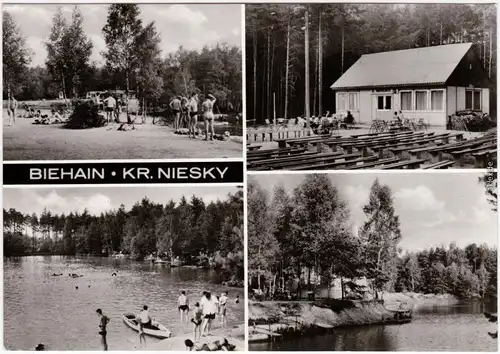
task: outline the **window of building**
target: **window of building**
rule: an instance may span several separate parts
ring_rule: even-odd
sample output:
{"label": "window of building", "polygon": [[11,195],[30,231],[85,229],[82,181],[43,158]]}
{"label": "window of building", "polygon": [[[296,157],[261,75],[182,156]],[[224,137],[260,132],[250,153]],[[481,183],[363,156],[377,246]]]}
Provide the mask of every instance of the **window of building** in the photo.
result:
{"label": "window of building", "polygon": [[412,110],[413,108],[412,96],[412,92],[408,92],[401,92],[400,94],[401,106],[400,104],[401,110],[408,111]]}
{"label": "window of building", "polygon": [[377,109],[380,110],[391,110],[392,108],[392,96],[377,96]]}
{"label": "window of building", "polygon": [[344,93],[340,93],[342,94],[338,94],[338,110],[341,111],[345,111],[347,110],[346,103],[346,94]]}
{"label": "window of building", "polygon": [[356,111],[358,110],[358,93],[349,93],[349,110]]}
{"label": "window of building", "polygon": [[466,90],[466,95],[465,99],[466,99],[465,103],[465,107],[466,109],[475,110],[481,110],[481,90]]}
{"label": "window of building", "polygon": [[419,111],[424,111],[428,109],[428,104],[427,91],[417,91],[415,92],[416,100],[416,110]]}
{"label": "window of building", "polygon": [[434,111],[440,111],[444,110],[444,91],[442,90],[431,90],[431,110]]}

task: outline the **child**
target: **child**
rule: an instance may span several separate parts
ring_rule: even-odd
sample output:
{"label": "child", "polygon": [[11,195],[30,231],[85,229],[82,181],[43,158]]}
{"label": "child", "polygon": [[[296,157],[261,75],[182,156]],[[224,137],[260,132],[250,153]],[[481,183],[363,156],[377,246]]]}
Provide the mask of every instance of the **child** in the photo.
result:
{"label": "child", "polygon": [[192,324],[193,322],[194,339],[195,343],[201,336],[201,332],[202,316],[202,310],[199,303],[197,302],[196,301],[193,313],[193,317],[191,320]]}

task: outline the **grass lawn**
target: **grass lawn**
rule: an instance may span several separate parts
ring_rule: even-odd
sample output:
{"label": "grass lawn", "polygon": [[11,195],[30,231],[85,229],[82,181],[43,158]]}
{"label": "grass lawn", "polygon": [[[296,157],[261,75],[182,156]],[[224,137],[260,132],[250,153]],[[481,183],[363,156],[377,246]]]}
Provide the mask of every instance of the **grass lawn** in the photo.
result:
{"label": "grass lawn", "polygon": [[242,137],[232,137],[226,141],[204,141],[200,138],[192,140],[185,135],[175,135],[172,128],[166,126],[152,125],[149,120],[144,124],[136,124],[136,130],[126,131],[117,131],[118,125],[114,124],[106,127],[78,130],[67,129],[60,125],[31,125],[32,119],[17,118],[14,126],[8,126],[8,119],[5,109],[3,115],[3,154],[4,160],[75,160],[98,159],[161,159],[184,158],[242,158],[243,142]]}

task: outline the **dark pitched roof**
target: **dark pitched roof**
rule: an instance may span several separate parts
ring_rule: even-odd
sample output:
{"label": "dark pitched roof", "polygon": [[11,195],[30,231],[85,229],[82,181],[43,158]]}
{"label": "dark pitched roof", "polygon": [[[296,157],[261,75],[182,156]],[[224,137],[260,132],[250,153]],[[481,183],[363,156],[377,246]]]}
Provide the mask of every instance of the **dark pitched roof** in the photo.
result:
{"label": "dark pitched roof", "polygon": [[330,88],[334,90],[353,88],[395,87],[400,86],[430,84],[444,84],[465,55],[472,46],[472,43],[462,43],[403,50],[384,52],[364,55],[341,76]]}

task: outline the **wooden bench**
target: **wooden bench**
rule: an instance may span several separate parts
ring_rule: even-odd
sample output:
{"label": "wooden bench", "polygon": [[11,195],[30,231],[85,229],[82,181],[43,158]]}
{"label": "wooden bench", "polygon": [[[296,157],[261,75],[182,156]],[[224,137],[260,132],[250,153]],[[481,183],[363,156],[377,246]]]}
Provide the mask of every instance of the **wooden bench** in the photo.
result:
{"label": "wooden bench", "polygon": [[447,144],[439,146],[435,146],[427,148],[418,149],[410,150],[410,154],[415,154],[421,155],[424,151],[427,155],[427,158],[431,160],[431,162],[437,162],[443,160],[443,154],[446,153],[451,154],[451,152],[471,147],[474,147],[482,145],[486,142],[491,140],[491,138],[483,139],[485,138],[477,138],[475,139],[465,140],[457,142]]}
{"label": "wooden bench", "polygon": [[304,142],[312,141],[315,140],[319,140],[333,137],[328,134],[326,135],[319,135],[302,138],[292,139],[281,139],[275,140],[278,144],[279,149],[280,148],[286,148],[288,144],[289,145],[293,145],[297,143]]}
{"label": "wooden bench", "polygon": [[491,143],[489,144],[477,147],[470,147],[462,150],[458,150],[452,151],[450,153],[453,157],[460,167],[463,167],[465,163],[465,157],[467,154],[480,153],[478,152],[488,151],[496,149],[496,144]]}
{"label": "wooden bench", "polygon": [[280,162],[292,161],[292,160],[296,159],[297,156],[314,156],[319,154],[316,152],[307,152],[307,151],[297,155],[293,155],[277,156],[269,158],[254,160],[247,163],[248,168],[253,168],[258,166]]}
{"label": "wooden bench", "polygon": [[445,161],[440,161],[436,163],[431,164],[423,167],[423,169],[446,169],[449,167],[453,166],[455,163],[454,161],[450,160],[443,160]]}
{"label": "wooden bench", "polygon": [[[436,140],[440,140],[441,144],[445,144],[448,139],[448,133],[438,135],[414,140],[403,144],[399,144],[400,146],[387,149],[396,156],[401,157],[399,158],[405,157],[404,154],[406,152],[411,155],[409,151],[414,149],[420,145],[436,142]],[[438,146],[439,144],[433,145]]]}
{"label": "wooden bench", "polygon": [[372,161],[377,158],[376,156],[360,157],[351,159],[350,156],[353,156],[357,154],[351,154],[349,155],[345,155],[339,156],[346,158],[342,161],[336,161],[319,164],[301,165],[290,169],[293,170],[311,170],[320,169],[318,170],[327,169],[335,169],[341,167],[345,168],[346,166],[353,165],[357,165],[358,162]]}
{"label": "wooden bench", "polygon": [[263,146],[261,145],[248,145],[247,148],[249,151],[254,151],[258,150]]}
{"label": "wooden bench", "polygon": [[392,157],[392,158],[381,159],[377,159],[376,161],[365,163],[359,165],[347,167],[346,169],[350,170],[359,169],[364,169],[371,168],[373,167],[382,165],[395,163],[400,161],[400,159],[396,157]]}
{"label": "wooden bench", "polygon": [[416,160],[409,160],[397,162],[395,163],[382,166],[381,167],[380,169],[384,170],[393,169],[417,169],[421,167],[419,166],[427,161],[423,159],[418,159]]}
{"label": "wooden bench", "polygon": [[[308,156],[304,156],[298,155],[293,161],[281,162],[266,165],[266,167],[272,170],[277,169],[291,169],[295,166],[302,165],[305,163],[309,164],[322,163],[326,163],[326,162],[338,160],[338,159],[349,155],[343,155],[341,152],[336,153],[318,154],[313,157]],[[358,154],[352,158],[357,157],[361,155]]]}
{"label": "wooden bench", "polygon": [[305,148],[285,148],[283,149],[276,149],[260,150],[252,152],[247,152],[247,159],[251,159],[258,158],[264,156],[284,154],[305,152]]}
{"label": "wooden bench", "polygon": [[478,168],[496,168],[497,162],[496,164],[497,149],[495,148],[496,149],[487,150],[479,151],[481,152],[472,153],[472,155],[475,159],[475,167]]}

